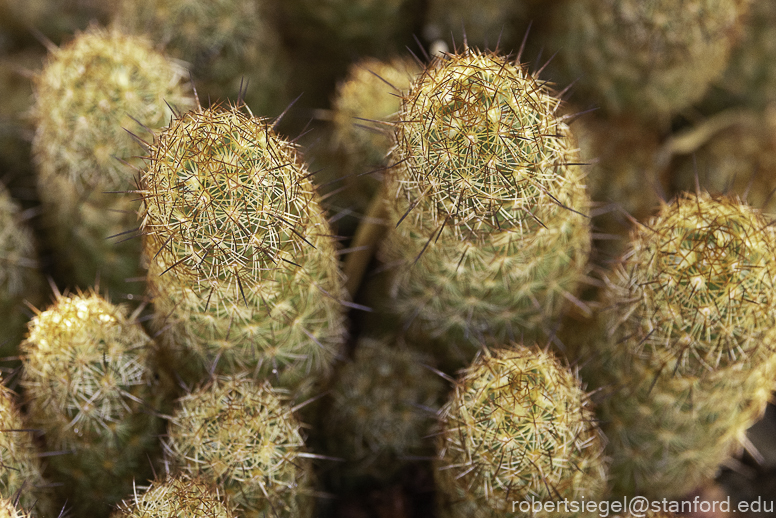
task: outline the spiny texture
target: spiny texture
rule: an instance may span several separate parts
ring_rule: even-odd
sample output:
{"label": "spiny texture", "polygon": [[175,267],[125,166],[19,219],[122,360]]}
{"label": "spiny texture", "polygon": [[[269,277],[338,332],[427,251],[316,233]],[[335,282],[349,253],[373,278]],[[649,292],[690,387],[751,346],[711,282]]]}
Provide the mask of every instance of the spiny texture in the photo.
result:
{"label": "spiny texture", "polygon": [[470,50],[461,55],[451,55],[435,60],[413,84],[404,98],[396,130],[393,165],[386,176],[387,209],[394,228],[382,248],[382,260],[397,267],[392,296],[395,309],[408,321],[415,320],[426,333],[451,339],[489,334],[500,338],[538,333],[555,319],[584,270],[590,246],[590,228],[585,214],[589,204],[569,129],[556,113],[559,101],[524,68],[496,55]]}
{"label": "spiny texture", "polygon": [[772,107],[756,113],[741,111],[739,121],[713,134],[701,145],[690,150],[686,154],[675,156],[668,175],[673,188],[678,191],[686,190],[690,191],[695,190],[696,178],[700,187],[712,193],[724,193],[745,196],[748,204],[767,213],[776,213],[776,197],[773,193],[776,189],[776,108]]}
{"label": "spiny texture", "polygon": [[433,359],[402,344],[395,344],[386,339],[364,338],[357,343],[354,361],[341,367],[332,392],[332,403],[326,414],[324,427],[327,441],[332,454],[345,460],[344,473],[352,477],[368,476],[383,480],[388,479],[397,472],[406,458],[422,456],[429,445],[424,438],[428,436],[437,402],[443,391],[442,379],[425,366],[433,364]]}
{"label": "spiny texture", "polygon": [[3,497],[0,500],[0,518],[32,518],[33,516],[30,512],[25,510],[15,503],[13,498]]}
{"label": "spiny texture", "polygon": [[750,0],[691,0],[680,2],[669,0],[579,0],[560,3],[553,31],[556,45],[570,77],[580,79],[580,88],[587,91],[610,113],[630,112],[650,121],[666,123],[672,115],[700,100],[712,82],[724,72],[730,52]]}
{"label": "spiny texture", "polygon": [[[588,398],[575,375],[548,353],[520,346],[514,346],[484,354],[463,372],[448,403],[441,409],[435,476],[443,515],[450,517],[497,517],[513,511],[512,501],[549,501],[593,499],[602,497],[606,484],[602,437],[594,420]],[[575,516],[571,514],[546,512],[533,515],[517,513],[513,516]]]}
{"label": "spiny texture", "polygon": [[337,154],[341,165],[340,176],[344,178],[345,189],[340,204],[364,210],[377,189],[382,176],[374,171],[384,166],[389,152],[393,144],[392,129],[388,122],[396,118],[401,103],[400,95],[407,91],[414,76],[421,71],[415,60],[395,58],[389,61],[382,61],[372,58],[367,58],[352,65],[345,80],[338,85],[333,105],[333,129],[332,138],[334,150]]}
{"label": "spiny texture", "polygon": [[196,86],[201,96],[212,95],[214,99],[236,98],[241,84],[248,85],[245,100],[256,112],[279,114],[287,105],[288,61],[273,23],[271,2],[261,0],[121,0],[118,12],[118,24],[133,32],[146,35],[156,43],[162,45],[167,53],[190,64]]}
{"label": "spiny texture", "polygon": [[42,477],[40,461],[32,439],[32,431],[28,430],[16,405],[13,393],[0,383],[0,432],[0,498],[10,503],[16,499],[17,495],[21,490],[18,504],[19,508],[29,508],[34,510],[37,516],[51,516],[54,509],[49,489]]}
{"label": "spiny texture", "polygon": [[20,206],[12,198],[4,186],[0,183],[0,357],[8,357],[18,354],[18,345],[23,338],[27,317],[24,305],[24,300],[37,302],[42,286],[42,278],[37,268],[37,257],[34,245],[32,231],[22,217]]}
{"label": "spiny texture", "polygon": [[165,446],[169,460],[182,472],[199,477],[222,488],[243,517],[278,516],[300,518],[312,516],[313,504],[310,494],[312,473],[298,422],[285,402],[286,394],[274,389],[266,382],[257,385],[244,376],[218,378],[209,385],[179,400],[179,407],[171,419]]}
{"label": "spiny texture", "polygon": [[681,197],[633,233],[628,253],[607,280],[602,321],[608,324],[586,378],[604,391],[600,411],[613,456],[612,477],[617,493],[664,497],[684,495],[714,475],[717,466],[736,449],[746,430],[763,414],[776,374],[776,260],[776,239],[764,216],[733,198],[714,197],[705,193]]}
{"label": "spiny texture", "polygon": [[150,469],[147,454],[155,445],[160,422],[153,414],[155,406],[154,374],[150,368],[151,341],[137,322],[130,319],[124,309],[110,303],[93,293],[58,297],[54,304],[31,321],[28,338],[22,345],[24,369],[21,383],[24,388],[32,427],[43,429],[48,450],[68,453],[49,457],[49,464],[68,492],[67,498],[79,510],[88,510],[95,515],[107,515],[110,505],[121,500],[131,490],[133,478],[141,481]]}
{"label": "spiny texture", "polygon": [[222,500],[217,487],[200,479],[190,477],[183,475],[176,475],[155,481],[147,488],[140,492],[135,488],[132,500],[126,500],[111,514],[111,518],[234,518],[234,514]]}
{"label": "spiny texture", "polygon": [[[174,120],[169,128],[158,135],[151,147],[148,169],[142,176],[143,193],[142,224],[146,252],[150,260],[148,282],[153,295],[157,329],[164,330],[165,343],[175,355],[194,355],[194,368],[228,372],[251,371],[286,386],[302,389],[327,372],[343,338],[342,282],[334,252],[334,242],[316,194],[295,146],[276,135],[269,120],[249,116],[236,107],[225,109],[216,107],[186,114]],[[183,361],[179,359],[175,369],[190,369]]]}
{"label": "spiny texture", "polygon": [[158,129],[168,124],[172,114],[167,103],[186,109],[192,102],[182,86],[184,70],[153,49],[144,38],[126,36],[117,31],[92,28],[52,53],[43,71],[36,77],[34,114],[36,129],[33,145],[34,158],[38,171],[38,189],[53,242],[70,281],[84,288],[92,286],[99,275],[100,285],[118,293],[142,293],[142,284],[127,284],[126,279],[140,276],[140,240],[135,238],[121,242],[114,236],[136,229],[138,203],[133,195],[116,193],[134,188],[136,172],[118,159],[141,165],[137,157],[143,150],[128,132]]}

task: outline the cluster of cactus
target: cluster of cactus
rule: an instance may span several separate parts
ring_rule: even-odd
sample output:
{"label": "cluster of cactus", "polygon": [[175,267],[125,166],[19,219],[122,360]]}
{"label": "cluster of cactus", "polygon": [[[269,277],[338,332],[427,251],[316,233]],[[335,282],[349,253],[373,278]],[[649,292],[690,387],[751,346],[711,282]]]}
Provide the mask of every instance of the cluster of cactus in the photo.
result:
{"label": "cluster of cactus", "polygon": [[142,174],[142,230],[149,263],[148,284],[154,298],[155,328],[163,332],[163,341],[177,362],[194,363],[199,372],[257,372],[279,384],[306,391],[317,377],[326,376],[344,338],[343,290],[330,229],[296,147],[273,132],[272,121],[244,113],[239,106],[213,107],[183,114],[157,135],[150,148],[148,169]]}
{"label": "cluster of cactus", "polygon": [[97,283],[117,295],[126,293],[139,294],[143,293],[143,284],[132,280],[143,275],[140,263],[140,240],[136,238],[138,204],[136,198],[120,194],[134,188],[136,172],[123,161],[139,167],[142,163],[136,158],[143,150],[130,131],[154,130],[165,126],[171,117],[170,105],[186,109],[193,104],[182,83],[184,70],[153,49],[149,41],[113,30],[93,28],[80,34],[69,44],[53,51],[44,69],[36,79],[34,115],[36,129],[33,151],[38,171],[38,190],[50,231],[50,237],[69,281],[84,289]]}
{"label": "cluster of cactus", "polygon": [[74,508],[98,513],[97,505],[107,506],[122,500],[131,489],[134,478],[148,475],[152,467],[147,456],[156,446],[161,420],[157,416],[159,400],[152,363],[153,347],[150,339],[126,309],[112,304],[95,293],[59,296],[51,307],[35,316],[30,324],[28,337],[21,347],[24,354],[22,383],[28,403],[28,419],[34,427],[43,431],[47,448],[59,454],[49,457],[49,467],[73,499]]}
{"label": "cluster of cactus", "polygon": [[559,315],[565,301],[572,297],[585,266],[590,245],[590,230],[586,214],[589,202],[568,127],[558,112],[559,102],[546,85],[533,77],[526,68],[494,54],[468,49],[461,54],[436,59],[414,83],[402,102],[391,166],[384,186],[389,221],[394,225],[381,250],[384,262],[400,266],[391,290],[395,309],[408,321],[414,320],[428,335],[454,341],[477,340],[489,335],[497,339],[524,336],[540,336]]}
{"label": "cluster of cactus", "polygon": [[[677,498],[708,482],[725,460],[747,442],[746,429],[761,416],[776,379],[773,312],[774,236],[767,216],[724,191],[771,211],[772,121],[770,3],[747,0],[597,0],[488,0],[474,9],[461,3],[413,0],[340,2],[218,0],[127,0],[99,10],[88,0],[63,7],[62,20],[24,22],[59,42],[63,31],[73,33],[33,76],[34,100],[29,135],[14,129],[15,142],[31,141],[35,175],[0,172],[17,200],[6,203],[0,186],[0,315],[33,316],[20,350],[24,369],[4,380],[20,397],[1,386],[0,515],[55,516],[61,508],[112,516],[315,516],[319,492],[354,492],[394,484],[417,468],[435,483],[438,517],[518,515],[514,502],[601,499],[625,494]],[[278,135],[312,114],[324,128],[321,175],[300,158],[305,135],[290,141]],[[570,110],[550,84],[520,61],[543,45],[560,54],[540,74],[578,80]],[[43,271],[59,283],[92,291],[61,296],[42,311],[28,218],[39,236]],[[0,66],[19,57],[1,54],[24,44],[17,5],[0,0]],[[388,56],[423,31],[428,61]],[[20,326],[4,320],[0,325],[2,356],[15,355]],[[303,105],[274,120],[292,98],[311,89],[314,102],[331,97],[330,109]],[[96,294],[101,289],[143,300],[131,314]],[[6,165],[6,126],[10,91],[0,108],[0,168]],[[114,20],[113,28],[66,29],[86,23],[83,12]],[[206,109],[185,92],[188,67]],[[605,274],[602,259],[627,246],[624,256]],[[631,222],[637,225],[629,245],[615,234]],[[518,43],[532,15],[540,32]],[[314,182],[334,186],[327,207]],[[697,190],[658,207],[657,196]],[[317,419],[304,426],[295,413],[302,407]],[[443,379],[454,383],[441,411]],[[25,16],[51,10],[40,0]],[[468,46],[486,42],[500,49],[485,52]],[[501,52],[522,45],[517,58]],[[33,452],[45,447],[43,465]],[[359,229],[347,227],[365,213]],[[39,193],[26,190],[34,177]]]}

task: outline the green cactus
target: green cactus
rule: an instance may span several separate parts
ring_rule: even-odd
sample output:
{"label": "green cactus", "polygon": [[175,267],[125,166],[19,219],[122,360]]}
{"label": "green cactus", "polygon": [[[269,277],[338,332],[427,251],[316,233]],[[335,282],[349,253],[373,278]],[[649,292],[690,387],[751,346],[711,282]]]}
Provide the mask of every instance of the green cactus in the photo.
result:
{"label": "green cactus", "polygon": [[326,413],[323,429],[331,454],[346,461],[342,471],[350,478],[369,477],[384,482],[396,474],[409,457],[419,457],[430,446],[425,442],[432,424],[433,411],[444,388],[440,377],[423,365],[434,365],[431,356],[412,350],[403,343],[393,344],[388,339],[363,338],[357,343],[354,360],[340,368],[337,379],[332,389],[332,402]]}
{"label": "green cactus", "polygon": [[139,167],[142,148],[128,132],[158,129],[166,125],[172,115],[169,105],[185,109],[193,104],[193,99],[186,93],[182,84],[185,71],[154,50],[145,39],[123,35],[118,31],[90,28],[67,45],[53,51],[43,71],[36,78],[34,116],[36,127],[32,150],[38,171],[38,189],[53,243],[68,280],[83,288],[91,287],[99,277],[100,286],[118,295],[123,293],[142,294],[143,283],[127,283],[126,279],[144,275],[140,265],[140,239],[121,236],[136,229],[138,203],[135,196],[117,193],[135,188],[136,171],[121,162],[117,158]]}
{"label": "green cactus", "polygon": [[435,475],[442,516],[479,518],[504,516],[507,511],[512,516],[577,516],[573,513],[516,513],[512,502],[577,500],[603,498],[606,485],[606,466],[603,454],[603,438],[595,422],[589,400],[576,376],[549,353],[520,346],[486,352],[463,372],[450,399],[441,410]]}
{"label": "green cactus", "polygon": [[579,80],[579,88],[585,91],[608,111],[615,114],[630,113],[654,124],[666,124],[672,115],[700,100],[711,84],[723,74],[749,5],[750,0],[694,0],[679,2],[672,0],[577,0],[559,4],[551,37],[570,78]]}
{"label": "green cactus", "polygon": [[128,316],[124,308],[113,305],[94,293],[79,295],[58,295],[54,304],[30,321],[28,339],[22,345],[24,370],[21,381],[28,404],[31,425],[44,431],[46,444],[49,450],[63,453],[49,458],[49,466],[64,486],[63,490],[76,510],[88,510],[94,516],[107,516],[110,505],[119,501],[131,491],[133,480],[141,481],[152,471],[147,455],[156,446],[161,420],[154,414],[159,401],[154,384],[154,373],[149,366],[153,344],[138,323]]}
{"label": "green cactus", "polygon": [[42,476],[42,469],[37,450],[33,442],[31,431],[26,427],[21,414],[16,406],[15,395],[0,383],[0,440],[0,499],[5,501],[16,500],[18,493],[18,506],[33,510],[36,516],[53,516],[54,508],[50,489]]}
{"label": "green cactus", "polygon": [[26,322],[29,320],[24,302],[36,303],[40,297],[42,286],[42,277],[39,271],[32,231],[22,216],[21,208],[2,184],[0,184],[0,357],[10,357],[18,354],[18,346],[24,335]]}
{"label": "green cactus", "polygon": [[467,49],[464,53],[435,60],[404,97],[396,133],[392,167],[386,176],[387,213],[394,228],[380,250],[383,261],[398,268],[392,288],[392,306],[408,322],[414,321],[428,334],[448,340],[478,339],[487,334],[499,339],[523,335],[542,335],[559,314],[585,270],[590,244],[590,228],[586,213],[589,202],[568,126],[556,113],[559,103],[545,84],[532,77],[525,68],[495,55]]}
{"label": "green cactus", "polygon": [[210,384],[179,400],[179,405],[170,422],[165,448],[169,460],[176,469],[189,475],[199,477],[222,488],[241,516],[257,518],[270,515],[299,518],[312,517],[313,503],[311,496],[312,471],[298,422],[285,402],[287,394],[272,388],[267,381],[257,385],[245,376],[216,378]]}
{"label": "green cactus", "polygon": [[212,108],[182,115],[156,137],[150,151],[148,170],[142,175],[142,229],[149,266],[148,283],[154,298],[155,328],[164,331],[163,340],[171,354],[178,356],[176,370],[202,375],[215,369],[224,373],[248,371],[304,393],[316,379],[327,374],[344,338],[343,288],[331,233],[315,192],[294,145],[275,135],[271,121],[244,114],[238,107]]}
{"label": "green cactus", "polygon": [[661,497],[682,496],[712,477],[719,464],[737,449],[747,429],[761,416],[770,397],[776,369],[776,260],[776,239],[765,218],[757,211],[732,198],[685,194],[672,204],[663,206],[659,214],[633,232],[629,249],[612,274],[608,276],[601,317],[607,331],[598,341],[585,378],[602,389],[600,411],[613,456],[612,475],[616,493]]}
{"label": "green cactus", "polygon": [[179,475],[167,477],[159,481],[155,481],[147,488],[141,492],[135,489],[132,500],[126,500],[111,514],[111,518],[234,518],[234,514],[222,500],[218,488],[201,480],[184,476]]}
{"label": "green cactus", "polygon": [[144,35],[163,47],[166,53],[183,60],[189,64],[200,97],[224,100],[236,97],[243,84],[243,99],[257,113],[277,115],[283,111],[291,99],[288,93],[289,59],[286,55],[274,23],[272,3],[264,0],[122,0],[117,11],[117,23],[130,32]]}

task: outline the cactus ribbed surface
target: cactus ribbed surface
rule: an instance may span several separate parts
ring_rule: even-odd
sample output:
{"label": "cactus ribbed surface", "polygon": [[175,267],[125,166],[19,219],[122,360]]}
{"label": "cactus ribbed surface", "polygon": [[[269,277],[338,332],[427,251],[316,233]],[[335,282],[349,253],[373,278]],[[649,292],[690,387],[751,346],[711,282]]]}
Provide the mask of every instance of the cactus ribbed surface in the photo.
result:
{"label": "cactus ribbed surface", "polygon": [[604,302],[607,333],[599,342],[587,379],[602,389],[601,416],[613,455],[612,476],[616,493],[660,497],[683,496],[714,475],[717,466],[736,450],[746,431],[763,413],[776,377],[776,260],[776,240],[764,216],[733,198],[685,194],[644,225],[634,231],[628,251],[608,279]]}
{"label": "cactus ribbed surface", "polygon": [[311,496],[312,474],[299,424],[286,402],[287,394],[272,388],[268,382],[257,384],[244,376],[218,378],[210,384],[179,400],[179,406],[171,420],[165,445],[168,458],[177,469],[192,476],[199,477],[222,488],[241,516],[257,518],[268,516],[307,518],[312,517],[313,501]]}
{"label": "cactus ribbed surface", "polygon": [[324,428],[331,453],[347,462],[342,468],[347,476],[367,476],[386,481],[397,472],[406,458],[421,456],[430,445],[425,440],[433,423],[433,411],[444,389],[442,379],[424,365],[433,365],[433,359],[402,344],[395,344],[386,339],[364,338],[357,343],[354,361],[341,367],[336,382],[332,388],[332,403],[326,414]]}
{"label": "cactus ribbed surface", "polygon": [[84,289],[93,286],[99,275],[100,286],[116,294],[144,292],[142,283],[127,284],[126,279],[142,276],[140,265],[140,238],[108,237],[136,230],[138,202],[135,196],[116,192],[134,189],[137,172],[117,159],[127,161],[137,167],[142,164],[136,157],[142,153],[142,148],[126,130],[142,134],[144,127],[154,131],[167,125],[172,115],[167,103],[185,110],[194,103],[182,85],[185,70],[154,50],[146,39],[123,35],[115,30],[91,28],[66,45],[52,52],[44,69],[36,79],[34,115],[36,126],[33,151],[38,171],[38,190],[60,265],[71,282]]}
{"label": "cactus ribbed surface", "polygon": [[171,353],[181,356],[175,369],[232,372],[249,371],[291,388],[307,388],[319,377],[327,373],[344,337],[343,286],[335,255],[334,241],[316,193],[294,145],[279,137],[273,130],[271,121],[243,113],[238,107],[215,107],[183,114],[158,136],[151,148],[148,170],[142,176],[142,226],[146,253],[150,260],[148,280],[154,299],[156,329],[164,329],[164,342]]}
{"label": "cactus ribbed surface", "polygon": [[199,479],[178,475],[168,477],[162,480],[153,482],[149,487],[142,491],[135,489],[133,499],[125,501],[111,514],[111,518],[234,518],[234,514],[222,500],[218,488]]}
{"label": "cactus ribbed surface", "polygon": [[380,251],[385,262],[398,267],[392,290],[393,306],[407,321],[417,321],[422,329],[433,336],[457,339],[493,335],[498,339],[527,335],[538,335],[555,320],[584,271],[590,245],[590,228],[586,213],[589,203],[569,128],[557,113],[559,101],[542,82],[534,78],[525,68],[493,54],[468,49],[462,54],[436,59],[414,83],[403,101],[397,129],[392,168],[386,173],[386,192],[389,220],[394,227]]}
{"label": "cactus ribbed surface", "polygon": [[0,430],[0,499],[10,502],[16,499],[17,494],[20,490],[18,507],[33,510],[37,516],[51,516],[54,510],[50,488],[45,487],[46,483],[42,476],[42,470],[38,452],[33,442],[31,430],[27,429],[20,413],[16,406],[15,395],[3,385],[0,384]]}
{"label": "cactus ribbed surface", "polygon": [[161,420],[153,414],[158,401],[154,386],[154,372],[150,369],[151,341],[136,321],[131,320],[124,309],[92,293],[81,295],[59,295],[52,306],[37,315],[30,323],[28,339],[22,344],[24,370],[21,383],[25,391],[31,425],[44,431],[47,449],[64,453],[47,458],[53,477],[64,483],[64,493],[75,509],[88,510],[95,516],[107,516],[110,505],[119,501],[132,490],[133,479],[142,482],[152,469],[147,456],[156,446]]}
{"label": "cactus ribbed surface", "polygon": [[645,120],[666,123],[672,115],[700,100],[713,81],[723,74],[750,0],[693,0],[678,2],[671,0],[576,0],[559,4],[554,30],[555,44],[571,79],[580,78],[580,88],[590,93],[609,113],[634,113]]}
{"label": "cactus ribbed surface", "polygon": [[188,63],[191,69],[195,85],[201,97],[211,96],[214,101],[237,97],[242,83],[246,103],[257,113],[280,114],[290,100],[288,93],[289,60],[284,51],[272,17],[273,3],[263,0],[121,0],[118,12],[118,24],[131,32],[144,35],[163,47],[167,53]]}
{"label": "cactus ribbed surface", "polygon": [[42,277],[37,268],[38,263],[31,229],[22,217],[21,208],[4,186],[0,183],[0,357],[8,357],[18,354],[18,346],[24,337],[25,323],[29,320],[23,301],[37,302],[42,286]]}
{"label": "cactus ribbed surface", "polygon": [[595,422],[589,400],[576,376],[549,353],[520,346],[513,347],[486,352],[462,373],[449,400],[440,412],[440,428],[435,472],[442,516],[479,518],[503,516],[508,512],[513,516],[576,516],[568,513],[523,514],[515,512],[512,502],[577,500],[602,498],[606,485],[606,468],[603,453],[603,438]]}

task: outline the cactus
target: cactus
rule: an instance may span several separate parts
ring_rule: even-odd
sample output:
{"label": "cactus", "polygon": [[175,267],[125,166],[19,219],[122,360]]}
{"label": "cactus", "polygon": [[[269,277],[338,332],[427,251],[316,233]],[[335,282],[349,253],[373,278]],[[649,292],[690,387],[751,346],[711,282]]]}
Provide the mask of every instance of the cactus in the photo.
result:
{"label": "cactus", "polygon": [[311,496],[311,467],[297,420],[285,403],[287,394],[274,389],[266,382],[255,384],[245,376],[217,378],[207,386],[180,399],[178,408],[170,422],[165,448],[170,463],[184,473],[202,478],[223,488],[231,503],[240,510],[241,516],[258,518],[264,516],[311,517],[313,509]]}
{"label": "cactus", "polygon": [[238,107],[212,108],[177,117],[151,146],[148,169],[142,176],[142,225],[146,252],[150,260],[148,283],[154,298],[155,327],[164,331],[164,341],[171,354],[179,356],[175,370],[189,370],[200,375],[215,369],[225,373],[249,371],[305,393],[316,378],[327,374],[344,337],[341,278],[334,253],[334,241],[312,185],[294,145],[275,135],[271,121],[244,114]]}
{"label": "cactus", "polygon": [[157,129],[167,124],[171,116],[170,105],[186,108],[193,102],[182,86],[183,69],[152,49],[145,39],[123,35],[117,31],[92,28],[78,35],[69,45],[53,50],[43,71],[36,78],[34,116],[36,127],[32,150],[38,171],[38,190],[51,231],[50,238],[63,262],[60,266],[77,286],[84,288],[92,286],[98,278],[101,286],[117,294],[143,292],[142,284],[127,284],[126,279],[142,276],[140,265],[140,240],[114,237],[137,229],[137,200],[132,196],[115,193],[134,188],[136,172],[116,158],[141,166],[139,160],[133,158],[143,150],[125,128],[137,132],[138,128]]}
{"label": "cactus", "polygon": [[0,383],[0,444],[0,499],[9,502],[13,500],[21,507],[34,510],[36,516],[51,516],[53,509],[50,490],[42,476],[42,469],[30,430],[26,429],[22,416],[16,406],[14,394]]}
{"label": "cactus", "polygon": [[280,114],[290,100],[288,93],[289,59],[286,55],[272,19],[273,9],[271,3],[265,0],[122,0],[117,11],[118,25],[133,33],[145,35],[165,49],[170,55],[188,62],[200,97],[212,96],[213,100],[236,97],[243,84],[243,99],[257,113]]}
{"label": "cactus", "polygon": [[[514,511],[512,502],[576,500],[602,498],[606,483],[606,475],[602,436],[595,423],[589,401],[576,376],[549,353],[519,346],[483,353],[461,375],[450,399],[441,410],[435,476],[440,497],[442,516],[495,517]],[[548,513],[529,516],[573,516],[567,513]]]}
{"label": "cactus", "polygon": [[28,511],[26,511],[18,506],[11,498],[4,497],[0,499],[0,518],[31,518],[34,516]]}
{"label": "cactus", "polygon": [[613,273],[607,277],[601,320],[606,323],[606,333],[599,341],[586,378],[602,389],[600,413],[613,455],[612,474],[616,493],[661,497],[682,496],[712,477],[718,465],[736,450],[746,431],[764,412],[776,373],[776,260],[776,239],[763,215],[734,198],[685,194],[670,205],[663,206],[659,214],[634,231],[629,249]]}
{"label": "cactus", "polygon": [[560,4],[551,37],[570,78],[581,78],[579,86],[611,113],[618,114],[629,112],[650,123],[665,125],[673,115],[700,100],[711,84],[722,75],[748,9],[749,0],[694,0],[683,2],[668,0],[580,0]]}
{"label": "cactus", "polygon": [[62,453],[49,458],[49,465],[71,495],[76,509],[87,510],[94,515],[107,515],[110,504],[120,501],[132,488],[133,479],[142,481],[151,468],[146,454],[154,448],[161,421],[154,414],[157,402],[154,386],[154,374],[149,366],[152,349],[151,340],[122,307],[113,305],[94,293],[73,295],[58,295],[54,304],[30,321],[28,339],[22,345],[24,370],[21,381],[28,403],[29,418],[33,427],[44,430],[47,448]]}
{"label": "cactus", "polygon": [[155,481],[143,491],[139,492],[135,489],[133,499],[125,501],[111,514],[111,518],[230,518],[235,516],[226,504],[222,501],[217,488],[210,485],[201,480],[184,476],[169,476],[162,480]]}
{"label": "cactus", "polygon": [[389,219],[396,227],[383,244],[381,255],[385,262],[398,267],[392,288],[393,306],[399,314],[433,336],[444,336],[446,340],[476,339],[489,334],[499,339],[522,335],[540,335],[556,319],[584,271],[590,245],[590,229],[586,214],[589,202],[567,124],[556,113],[559,103],[547,86],[530,75],[525,68],[492,54],[467,49],[463,54],[436,59],[403,97],[392,167],[385,178]]}
{"label": "cactus", "polygon": [[39,272],[32,231],[22,217],[21,208],[11,197],[8,191],[0,183],[0,357],[8,357],[18,354],[18,345],[23,338],[26,323],[29,319],[26,314],[24,301],[37,302],[42,286],[42,278]]}
{"label": "cactus", "polygon": [[365,338],[357,342],[354,361],[341,367],[332,390],[332,403],[326,414],[324,425],[327,443],[332,454],[345,460],[344,473],[351,477],[370,477],[384,482],[395,475],[407,458],[422,455],[427,447],[425,439],[432,424],[432,413],[443,390],[441,379],[424,365],[433,365],[433,358],[408,348],[404,343],[394,344],[385,339]]}

